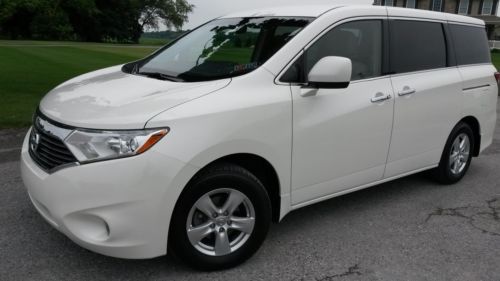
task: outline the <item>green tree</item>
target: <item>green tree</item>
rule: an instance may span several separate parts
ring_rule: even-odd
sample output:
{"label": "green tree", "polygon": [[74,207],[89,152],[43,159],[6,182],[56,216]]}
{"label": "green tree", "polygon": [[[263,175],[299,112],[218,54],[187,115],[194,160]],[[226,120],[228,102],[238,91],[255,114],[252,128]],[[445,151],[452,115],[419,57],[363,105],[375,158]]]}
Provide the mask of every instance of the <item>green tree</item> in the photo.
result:
{"label": "green tree", "polygon": [[38,10],[33,17],[30,26],[31,37],[37,39],[51,39],[60,40],[69,39],[75,34],[69,20],[68,15],[63,8],[61,0],[54,1],[52,0],[44,0],[39,2]]}
{"label": "green tree", "polygon": [[9,37],[13,39],[27,39],[31,38],[38,39],[75,40],[102,42],[137,42],[145,29],[157,29],[161,23],[168,27],[174,27],[178,29],[187,21],[187,17],[194,7],[185,0],[0,0],[0,35]]}
{"label": "green tree", "polygon": [[145,28],[158,29],[160,23],[163,23],[166,27],[180,29],[182,26],[188,19],[188,14],[193,11],[194,6],[190,4],[185,0],[144,0],[140,1],[137,1],[140,13],[139,22],[143,31]]}
{"label": "green tree", "polygon": [[86,41],[101,41],[102,36],[99,25],[99,18],[101,15],[101,13],[97,7],[95,0],[67,0],[63,5],[65,10],[67,14],[71,25],[75,34],[74,35],[77,40]]}
{"label": "green tree", "polygon": [[97,31],[100,35],[101,41],[112,42],[123,42],[121,43],[133,42],[137,43],[142,32],[138,20],[140,12],[133,1],[119,0],[97,0],[96,5],[99,11]]}
{"label": "green tree", "polygon": [[0,2],[0,24],[2,33],[12,39],[27,38],[31,38],[31,24],[34,17],[40,9],[42,5],[42,1],[38,0],[4,0]]}

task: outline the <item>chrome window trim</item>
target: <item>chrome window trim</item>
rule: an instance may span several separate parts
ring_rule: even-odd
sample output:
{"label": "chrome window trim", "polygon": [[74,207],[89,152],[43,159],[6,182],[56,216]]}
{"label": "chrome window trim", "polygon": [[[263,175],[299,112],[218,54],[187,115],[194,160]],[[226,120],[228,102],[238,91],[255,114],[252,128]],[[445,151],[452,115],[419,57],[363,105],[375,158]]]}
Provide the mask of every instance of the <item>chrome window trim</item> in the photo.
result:
{"label": "chrome window trim", "polygon": [[[374,16],[364,16],[360,17],[356,17],[344,19],[334,23],[321,32],[302,49],[277,75],[274,81],[276,85],[293,86],[303,86],[305,83],[289,83],[280,81],[281,78],[287,71],[307,49],[324,35],[332,29],[340,25],[351,21],[376,19],[399,20],[421,21],[430,22],[434,22],[446,24],[451,24],[468,26],[475,27],[484,27],[484,25],[478,25],[470,23],[459,22],[437,19],[433,19],[418,17],[414,17],[392,16],[388,17]],[[435,71],[439,71],[461,67],[491,65],[491,63],[481,63],[479,64],[475,64],[461,65],[438,68],[408,72],[369,78],[351,81],[351,83],[361,82],[392,77],[397,77],[403,75],[409,75],[428,72]]]}
{"label": "chrome window trim", "polygon": [[479,24],[469,23],[456,21],[450,20],[448,20],[447,23],[453,25],[460,25],[474,27],[481,28],[485,28],[485,25]]}
{"label": "chrome window trim", "polygon": [[426,73],[432,72],[449,70],[458,68],[456,67],[458,66],[451,66],[447,67],[444,67],[428,69],[415,71],[398,73],[392,74],[391,77],[398,77],[408,75],[412,75]]}
{"label": "chrome window trim", "polygon": [[395,16],[390,16],[386,18],[389,20],[397,20],[416,21],[430,22],[441,23],[445,23],[449,22],[445,19],[429,18],[419,17],[405,16],[401,16],[393,15]]}

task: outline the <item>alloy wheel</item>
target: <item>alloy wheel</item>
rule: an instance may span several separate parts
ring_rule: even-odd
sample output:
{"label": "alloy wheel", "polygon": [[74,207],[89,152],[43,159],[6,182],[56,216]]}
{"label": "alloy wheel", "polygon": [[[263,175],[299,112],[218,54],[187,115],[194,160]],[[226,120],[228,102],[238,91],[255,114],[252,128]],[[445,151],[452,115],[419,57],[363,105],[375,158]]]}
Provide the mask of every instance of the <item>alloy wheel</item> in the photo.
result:
{"label": "alloy wheel", "polygon": [[470,155],[470,141],[468,135],[464,133],[462,133],[457,136],[452,145],[449,158],[449,167],[452,174],[457,175],[463,172],[468,162]]}
{"label": "alloy wheel", "polygon": [[186,228],[187,235],[192,246],[200,252],[207,255],[214,256],[223,256],[234,252],[244,245],[250,237],[253,231],[255,224],[255,210],[253,205],[246,195],[237,190],[229,188],[223,188],[210,191],[199,198],[192,207],[187,217]]}

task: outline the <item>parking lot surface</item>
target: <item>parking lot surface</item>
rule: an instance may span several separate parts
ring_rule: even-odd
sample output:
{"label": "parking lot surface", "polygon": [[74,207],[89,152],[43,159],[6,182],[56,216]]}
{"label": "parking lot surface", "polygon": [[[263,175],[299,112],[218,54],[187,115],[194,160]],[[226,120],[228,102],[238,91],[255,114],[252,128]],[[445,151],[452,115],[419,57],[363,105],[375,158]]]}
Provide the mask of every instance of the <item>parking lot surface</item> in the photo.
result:
{"label": "parking lot surface", "polygon": [[273,225],[263,246],[254,257],[241,266],[229,270],[216,272],[200,272],[190,269],[169,256],[148,260],[123,260],[98,255],[81,248],[47,224],[33,208],[21,181],[19,169],[19,147],[26,130],[0,130],[0,280],[252,280],[475,280],[500,281],[500,120],[498,120],[494,144],[478,158],[474,158],[468,174],[459,184],[448,186],[439,185],[424,174],[418,174],[330,200],[292,212],[281,223]]}

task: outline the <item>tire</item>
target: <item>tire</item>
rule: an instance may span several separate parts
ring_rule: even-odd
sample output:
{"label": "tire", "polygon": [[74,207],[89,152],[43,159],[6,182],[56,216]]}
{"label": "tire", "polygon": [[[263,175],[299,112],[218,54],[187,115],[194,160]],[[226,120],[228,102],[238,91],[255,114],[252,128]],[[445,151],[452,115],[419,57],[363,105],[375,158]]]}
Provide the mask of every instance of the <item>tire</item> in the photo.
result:
{"label": "tire", "polygon": [[[467,123],[459,122],[452,131],[447,141],[440,160],[439,166],[432,171],[436,180],[442,184],[452,184],[456,183],[462,179],[466,173],[470,165],[472,158],[475,145],[475,141],[473,132],[470,126]],[[456,159],[459,159],[457,163]]]}
{"label": "tire", "polygon": [[217,164],[194,178],[181,195],[175,207],[171,222],[169,240],[169,249],[174,255],[193,268],[201,270],[217,270],[233,267],[245,261],[257,251],[266,237],[271,221],[271,202],[265,188],[257,178],[247,170],[234,164]]}

